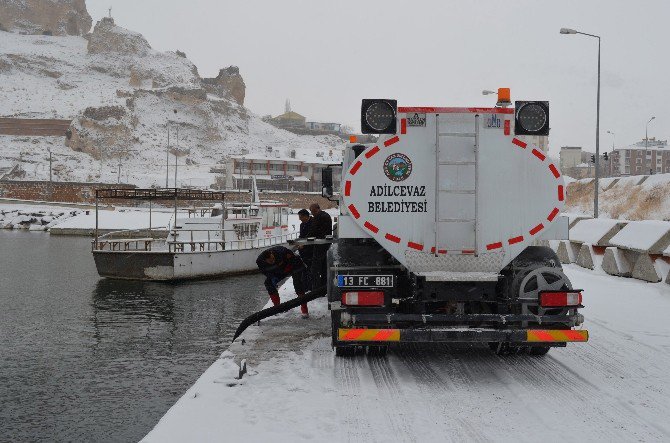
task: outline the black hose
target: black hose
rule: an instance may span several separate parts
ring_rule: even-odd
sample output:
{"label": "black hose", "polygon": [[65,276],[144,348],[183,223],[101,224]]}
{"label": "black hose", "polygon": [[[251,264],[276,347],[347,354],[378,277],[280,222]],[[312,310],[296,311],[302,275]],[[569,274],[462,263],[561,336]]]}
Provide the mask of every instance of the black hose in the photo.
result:
{"label": "black hose", "polygon": [[233,342],[251,325],[261,320],[289,310],[299,306],[303,304],[321,297],[325,296],[327,292],[326,286],[323,286],[308,292],[304,295],[295,298],[272,307],[264,309],[253,314],[244,319],[238,327],[232,340]]}

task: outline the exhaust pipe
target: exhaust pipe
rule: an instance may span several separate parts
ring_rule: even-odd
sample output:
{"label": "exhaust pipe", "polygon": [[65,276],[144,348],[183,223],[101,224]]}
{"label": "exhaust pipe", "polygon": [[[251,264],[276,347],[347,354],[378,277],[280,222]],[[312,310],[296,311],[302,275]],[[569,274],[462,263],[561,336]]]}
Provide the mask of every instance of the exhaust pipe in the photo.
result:
{"label": "exhaust pipe", "polygon": [[271,307],[264,309],[253,314],[244,319],[238,327],[232,340],[233,342],[251,325],[261,320],[287,311],[303,304],[321,297],[325,296],[327,292],[326,286],[322,286],[306,293],[306,294]]}

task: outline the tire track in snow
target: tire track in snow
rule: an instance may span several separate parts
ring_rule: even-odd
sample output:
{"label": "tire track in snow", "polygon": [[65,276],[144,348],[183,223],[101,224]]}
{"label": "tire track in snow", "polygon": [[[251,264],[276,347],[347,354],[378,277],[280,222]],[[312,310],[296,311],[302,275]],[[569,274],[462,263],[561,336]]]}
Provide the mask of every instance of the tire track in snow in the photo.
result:
{"label": "tire track in snow", "polygon": [[357,359],[351,358],[340,358],[336,357],[333,370],[336,384],[344,399],[340,405],[340,411],[342,423],[341,429],[345,434],[343,440],[354,442],[366,442],[373,441],[373,436],[370,428],[369,421],[360,418],[366,416],[365,408],[361,404],[361,385],[357,368]]}
{"label": "tire track in snow", "polygon": [[451,402],[439,401],[438,406],[440,410],[440,419],[451,417],[456,435],[449,439],[456,442],[464,441],[485,442],[490,440],[467,421],[453,415],[453,404],[457,391],[465,392],[467,396],[468,389],[462,386],[458,388],[444,379],[429,363],[429,357],[436,357],[432,352],[430,356],[420,352],[420,347],[407,345],[396,350],[395,354],[413,375],[418,386],[427,401],[426,405],[430,408],[437,394],[442,394],[451,397]]}
{"label": "tire track in snow", "polygon": [[[502,388],[506,393],[508,397],[515,400],[514,405],[523,405],[523,408],[507,408],[505,414],[509,416],[509,426],[513,427],[517,424],[522,422],[530,417],[537,423],[547,426],[546,417],[534,409],[525,407],[529,399],[534,399],[531,393],[527,392],[522,394],[519,390],[511,388],[517,384],[513,376],[507,372],[501,364],[501,358],[486,348],[482,348],[470,347],[466,355],[467,359],[466,366],[468,371],[474,378],[479,386],[484,379],[491,378],[497,383],[497,387]],[[512,415],[517,417],[513,419]]]}
{"label": "tire track in snow", "polygon": [[400,382],[392,371],[387,357],[368,356],[367,360],[372,378],[380,394],[380,399],[383,404],[397,406],[392,408],[384,408],[384,412],[395,437],[400,441],[416,441],[416,434],[412,427],[413,417],[407,417],[411,410],[410,408],[406,408],[396,407],[399,405],[405,405],[407,401],[400,388]]}
{"label": "tire track in snow", "polygon": [[[609,420],[610,426],[601,426],[599,432],[602,438],[612,441],[622,440],[622,432],[626,432],[626,439],[652,438],[657,439],[662,435],[667,435],[665,431],[654,423],[642,418],[637,414],[631,414],[629,405],[623,406],[621,400],[613,393],[617,390],[604,391],[598,386],[552,357],[538,358],[527,356],[513,356],[502,359],[506,362],[508,371],[512,375],[515,371],[520,377],[515,376],[518,384],[526,387],[530,385],[541,394],[545,393],[544,397],[549,404],[557,403],[554,410],[565,410],[564,405],[577,403],[589,406],[582,409],[579,415],[581,419],[591,417],[589,422],[594,423],[602,422],[603,416]],[[581,363],[585,371],[591,372],[588,362],[589,354],[584,351]],[[639,435],[638,430],[645,433],[644,438]],[[628,429],[634,425],[637,429]],[[618,424],[620,429],[615,429]]]}

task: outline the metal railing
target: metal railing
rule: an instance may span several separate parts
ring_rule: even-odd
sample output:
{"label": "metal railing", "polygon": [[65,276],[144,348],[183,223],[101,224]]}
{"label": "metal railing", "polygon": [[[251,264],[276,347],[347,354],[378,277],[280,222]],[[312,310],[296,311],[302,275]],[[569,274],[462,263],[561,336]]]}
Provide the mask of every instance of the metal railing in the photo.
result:
{"label": "metal railing", "polygon": [[211,252],[233,250],[240,250],[258,248],[262,248],[285,243],[289,240],[297,238],[298,233],[283,234],[278,236],[266,237],[259,237],[251,239],[229,240],[230,241],[220,240],[213,240],[208,236],[208,240],[176,241],[167,241],[168,248],[168,252]]}
{"label": "metal railing", "polygon": [[[225,232],[236,232],[232,230],[190,230],[186,231],[172,230],[170,234],[175,238],[175,233],[180,234],[190,233],[190,239],[180,240],[178,234],[174,240],[163,238],[146,237],[134,238],[109,238],[113,234],[119,237],[119,234],[126,235],[145,231],[149,229],[134,229],[136,230],[117,231],[103,235],[92,242],[92,251],[163,251],[172,253],[179,252],[210,252],[261,248],[281,244],[298,237],[297,232],[268,237],[245,238],[236,240],[225,240]],[[207,232],[207,239],[194,237],[194,232]],[[167,245],[167,250],[154,247],[157,243]],[[223,234],[221,238],[212,235],[212,233],[219,233]]]}

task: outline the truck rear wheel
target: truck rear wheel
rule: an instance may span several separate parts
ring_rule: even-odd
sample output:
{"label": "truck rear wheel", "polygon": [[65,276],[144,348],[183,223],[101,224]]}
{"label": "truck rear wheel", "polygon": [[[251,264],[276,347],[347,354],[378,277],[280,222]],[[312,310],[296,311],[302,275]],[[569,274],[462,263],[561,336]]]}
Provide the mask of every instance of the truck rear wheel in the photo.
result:
{"label": "truck rear wheel", "polygon": [[356,355],[356,347],[352,346],[335,346],[335,355],[339,357],[351,357],[355,355]]}
{"label": "truck rear wheel", "polygon": [[531,346],[529,350],[529,354],[533,356],[543,356],[547,354],[551,348],[548,346]]}
{"label": "truck rear wheel", "polygon": [[488,345],[491,350],[497,355],[501,356],[517,354],[519,352],[519,348],[510,344],[506,342],[489,342]]}
{"label": "truck rear wheel", "polygon": [[372,346],[367,346],[367,355],[370,356],[382,357],[386,356],[388,350],[388,346],[384,345],[370,345]]}

